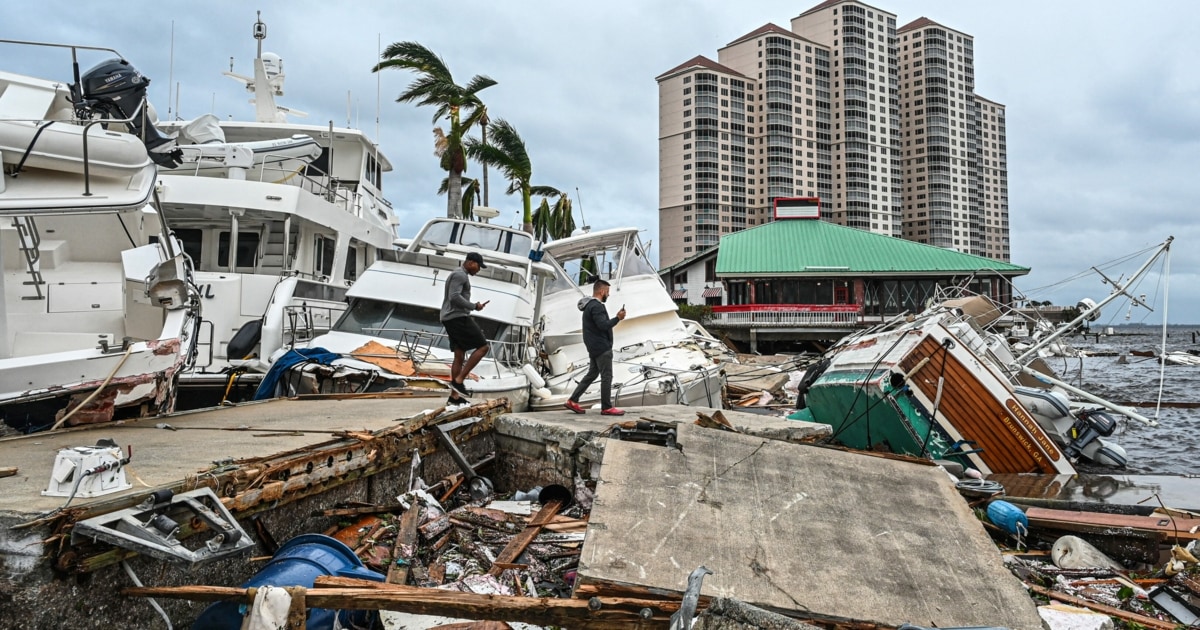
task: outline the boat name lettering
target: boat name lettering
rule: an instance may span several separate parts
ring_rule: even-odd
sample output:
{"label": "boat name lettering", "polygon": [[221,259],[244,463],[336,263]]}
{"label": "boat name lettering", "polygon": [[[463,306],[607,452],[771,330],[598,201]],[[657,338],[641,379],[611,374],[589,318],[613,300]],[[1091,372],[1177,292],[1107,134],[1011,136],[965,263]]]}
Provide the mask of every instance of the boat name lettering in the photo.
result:
{"label": "boat name lettering", "polygon": [[201,284],[197,287],[199,295],[203,298],[208,299],[216,298],[213,292],[213,288],[211,284]]}
{"label": "boat name lettering", "polygon": [[1010,398],[1005,401],[1005,406],[1025,428],[1029,435],[1033,436],[1043,452],[1049,455],[1053,461],[1058,461],[1061,456],[1059,449],[1052,444],[1049,439],[1023,407],[1014,399]]}
{"label": "boat name lettering", "polygon": [[1020,430],[1013,421],[1013,417],[1009,414],[1000,414],[999,419],[1011,433],[1021,444],[1025,451],[1031,455],[1039,465],[1044,465],[1044,458],[1041,452],[1035,448],[1029,439],[1028,433]]}

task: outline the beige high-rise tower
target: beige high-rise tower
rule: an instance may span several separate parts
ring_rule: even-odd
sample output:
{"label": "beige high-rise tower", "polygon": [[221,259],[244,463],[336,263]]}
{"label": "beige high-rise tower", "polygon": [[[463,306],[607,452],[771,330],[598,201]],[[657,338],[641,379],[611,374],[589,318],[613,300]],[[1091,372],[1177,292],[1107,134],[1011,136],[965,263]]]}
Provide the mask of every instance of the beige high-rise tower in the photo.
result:
{"label": "beige high-rise tower", "polygon": [[822,220],[1008,261],[1007,177],[1002,106],[974,95],[973,38],[922,18],[897,31],[895,15],[855,0],[828,0],[791,19],[790,30],[769,23],[719,48],[717,62],[700,55],[657,77],[660,94],[660,266],[670,265],[709,249],[723,235],[771,220],[774,200],[781,197],[820,197]]}

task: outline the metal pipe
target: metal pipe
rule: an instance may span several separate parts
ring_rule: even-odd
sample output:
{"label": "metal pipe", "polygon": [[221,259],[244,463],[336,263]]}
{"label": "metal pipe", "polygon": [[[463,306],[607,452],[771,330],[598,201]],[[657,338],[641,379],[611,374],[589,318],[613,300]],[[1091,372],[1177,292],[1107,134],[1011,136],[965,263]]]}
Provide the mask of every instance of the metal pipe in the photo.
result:
{"label": "metal pipe", "polygon": [[1114,412],[1132,418],[1152,427],[1159,426],[1156,421],[1141,415],[1129,408],[1105,400],[1058,379],[1036,371],[1026,366],[1020,366],[1020,370],[1038,379],[1043,380],[1066,390],[1080,397],[1101,405]]}
{"label": "metal pipe", "polygon": [[1142,276],[1150,266],[1163,252],[1167,251],[1173,240],[1173,236],[1169,236],[1154,255],[1141,266],[1123,285],[1115,287],[1110,295],[1093,307],[1084,311],[1076,318],[1067,324],[1061,326],[1053,333],[1033,345],[1014,361],[1023,367],[1026,361],[1034,357],[1038,351],[1079,324],[1091,314],[1111,302],[1125,293],[1126,288]]}

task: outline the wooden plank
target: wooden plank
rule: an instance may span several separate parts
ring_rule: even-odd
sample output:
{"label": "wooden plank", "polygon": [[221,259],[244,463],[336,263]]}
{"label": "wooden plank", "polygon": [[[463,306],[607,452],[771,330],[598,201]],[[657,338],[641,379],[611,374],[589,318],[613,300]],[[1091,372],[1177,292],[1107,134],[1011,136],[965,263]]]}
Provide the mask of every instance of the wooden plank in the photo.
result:
{"label": "wooden plank", "polygon": [[1176,624],[1163,621],[1147,616],[1141,615],[1055,591],[1046,588],[1035,584],[1026,584],[1031,591],[1062,602],[1081,607],[1124,620],[1134,622],[1153,630],[1175,630]]}
{"label": "wooden plank", "polygon": [[418,534],[419,517],[421,510],[414,500],[413,508],[406,510],[401,517],[396,540],[393,547],[393,560],[386,576],[386,583],[406,585],[412,562],[416,555],[416,545]]}
{"label": "wooden plank", "polygon": [[1162,534],[1169,540],[1181,541],[1200,540],[1200,519],[1164,516],[1145,516],[1078,511],[1061,510],[1032,507],[1025,510],[1031,526],[1051,527],[1090,526],[1109,528],[1127,528],[1136,532]]}
{"label": "wooden plank", "polygon": [[[671,613],[678,609],[678,603],[603,597],[596,598],[600,608],[593,610],[589,600],[488,595],[376,583],[364,584],[360,588],[338,587],[324,587],[309,589],[305,597],[306,606],[318,608],[363,610],[386,610],[427,615],[438,615],[468,619],[519,622],[540,625],[555,625],[579,629],[666,628]],[[225,601],[252,602],[254,589],[207,586],[180,586],[176,587],[139,587],[123,589],[122,594],[127,596],[182,599],[194,601]],[[649,610],[649,619],[638,613],[644,609]]]}
{"label": "wooden plank", "polygon": [[14,476],[18,473],[18,467],[0,467],[0,478]]}
{"label": "wooden plank", "polygon": [[494,576],[499,576],[504,570],[503,565],[512,565],[525,549],[563,506],[563,502],[556,500],[547,502],[531,519],[525,529],[511,540],[505,547],[495,561],[488,573]]}

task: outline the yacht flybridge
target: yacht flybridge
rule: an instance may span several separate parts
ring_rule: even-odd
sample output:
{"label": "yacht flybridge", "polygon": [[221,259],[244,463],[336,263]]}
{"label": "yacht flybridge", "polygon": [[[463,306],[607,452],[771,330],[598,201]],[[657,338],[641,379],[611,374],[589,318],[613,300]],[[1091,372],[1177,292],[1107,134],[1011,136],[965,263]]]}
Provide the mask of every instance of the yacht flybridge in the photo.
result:
{"label": "yacht flybridge", "polygon": [[[0,298],[0,414],[3,431],[31,432],[59,426],[170,411],[175,404],[175,381],[194,357],[200,311],[190,265],[179,242],[170,237],[157,207],[156,164],[172,164],[176,157],[171,140],[142,124],[146,78],[120,57],[103,63],[81,77],[78,71],[78,53],[117,54],[114,50],[0,40],[1,45],[68,51],[75,62],[74,84],[0,71]],[[127,125],[134,135],[116,130]]]}
{"label": "yacht flybridge", "polygon": [[[325,331],[345,306],[346,289],[377,259],[380,251],[393,249],[396,219],[382,192],[382,175],[392,168],[375,143],[359,129],[293,123],[287,117],[304,114],[275,103],[284,93],[284,65],[280,56],[262,50],[267,26],[258,20],[253,31],[258,45],[252,77],[225,72],[253,94],[254,121],[221,120],[209,113],[192,120],[160,122],[159,129],[176,136],[182,156],[179,166],[159,171],[158,180],[163,209],[171,219],[171,228],[196,266],[196,281],[204,316],[197,362],[181,379],[185,393],[194,388],[221,393],[244,360],[265,359],[284,346],[303,345],[308,339]],[[249,323],[245,333],[230,347],[235,334]]]}

